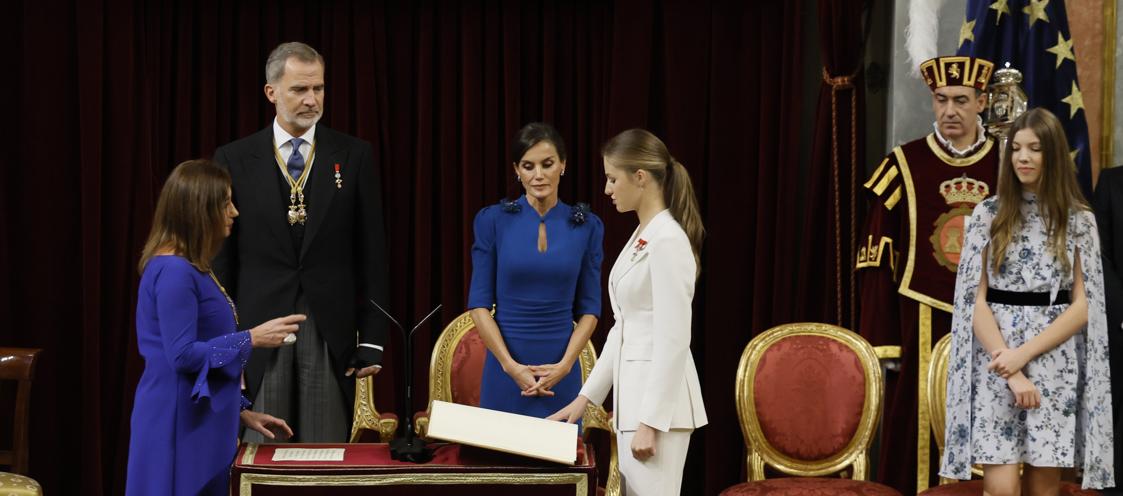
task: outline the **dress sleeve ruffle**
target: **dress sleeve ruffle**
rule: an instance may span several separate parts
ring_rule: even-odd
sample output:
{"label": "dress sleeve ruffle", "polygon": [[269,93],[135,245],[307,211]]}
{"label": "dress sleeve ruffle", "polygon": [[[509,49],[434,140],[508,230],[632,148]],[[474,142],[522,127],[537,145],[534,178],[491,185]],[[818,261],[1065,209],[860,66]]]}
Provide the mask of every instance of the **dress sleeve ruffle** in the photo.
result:
{"label": "dress sleeve ruffle", "polygon": [[191,400],[197,403],[203,399],[210,399],[212,395],[209,383],[209,375],[212,370],[217,370],[229,378],[238,378],[248,360],[253,346],[249,331],[244,331],[220,336],[198,344],[207,348],[205,359],[194,383],[191,395]]}

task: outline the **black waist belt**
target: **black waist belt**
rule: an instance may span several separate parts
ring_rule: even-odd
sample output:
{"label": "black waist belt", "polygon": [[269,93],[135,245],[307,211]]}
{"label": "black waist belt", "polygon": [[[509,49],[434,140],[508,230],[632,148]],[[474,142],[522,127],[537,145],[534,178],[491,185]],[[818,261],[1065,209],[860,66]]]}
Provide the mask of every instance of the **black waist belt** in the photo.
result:
{"label": "black waist belt", "polygon": [[1024,292],[1006,291],[993,288],[987,288],[986,297],[986,302],[1001,304],[1021,306],[1045,306],[1066,304],[1070,304],[1070,292],[1066,290],[1059,291],[1054,301],[1050,302],[1050,292]]}

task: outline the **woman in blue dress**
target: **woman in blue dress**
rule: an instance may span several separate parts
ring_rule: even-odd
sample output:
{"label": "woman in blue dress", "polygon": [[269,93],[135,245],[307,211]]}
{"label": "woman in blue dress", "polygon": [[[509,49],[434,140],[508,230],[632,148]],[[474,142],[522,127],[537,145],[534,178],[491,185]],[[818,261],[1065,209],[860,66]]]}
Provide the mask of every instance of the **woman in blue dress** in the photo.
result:
{"label": "woman in blue dress", "polygon": [[272,439],[275,431],[289,436],[293,433],[282,419],[246,410],[240,387],[242,370],[252,347],[277,347],[296,330],[304,315],[292,315],[269,321],[250,330],[238,332],[234,304],[208,268],[238,214],[231,201],[229,174],[209,160],[192,160],[175,167],[159,196],[151,230],[139,263],[141,273],[136,314],[138,348],[145,361],[145,369],[137,387],[131,421],[126,495],[227,495],[229,468],[236,451],[239,417],[249,427]]}
{"label": "woman in blue dress", "polygon": [[557,131],[547,124],[533,123],[520,129],[510,150],[515,177],[526,192],[515,200],[507,200],[481,209],[474,221],[475,241],[472,248],[473,269],[468,304],[472,318],[488,350],[481,379],[480,407],[544,418],[573,400],[582,386],[578,359],[597,323],[601,311],[600,270],[603,257],[603,224],[584,204],[568,205],[558,199],[558,185],[566,169],[566,146]]}

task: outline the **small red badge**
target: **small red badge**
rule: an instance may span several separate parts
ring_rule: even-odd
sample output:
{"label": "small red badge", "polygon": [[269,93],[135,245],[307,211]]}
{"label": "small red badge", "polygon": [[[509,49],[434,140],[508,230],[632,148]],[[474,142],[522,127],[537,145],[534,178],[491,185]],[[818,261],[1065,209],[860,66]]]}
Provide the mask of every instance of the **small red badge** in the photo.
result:
{"label": "small red badge", "polygon": [[633,247],[633,251],[631,259],[633,261],[635,261],[636,257],[645,249],[648,243],[645,239],[639,238]]}

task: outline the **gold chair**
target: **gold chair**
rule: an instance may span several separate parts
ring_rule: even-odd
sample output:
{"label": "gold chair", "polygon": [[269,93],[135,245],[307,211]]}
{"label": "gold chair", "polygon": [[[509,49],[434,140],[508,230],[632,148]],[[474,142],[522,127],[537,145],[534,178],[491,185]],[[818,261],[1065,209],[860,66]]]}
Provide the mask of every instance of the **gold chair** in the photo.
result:
{"label": "gold chair", "polygon": [[373,382],[374,375],[356,379],[355,398],[353,409],[353,420],[350,438],[350,443],[369,442],[378,442],[387,443],[392,440],[397,429],[399,421],[395,413],[380,413],[375,405]]}
{"label": "gold chair", "polygon": [[[418,412],[414,417],[415,432],[422,437],[426,436],[429,419],[428,414],[434,400],[479,406],[479,389],[486,352],[486,347],[476,328],[469,312],[464,312],[445,327],[434,346],[429,367],[429,407],[423,412]],[[609,496],[620,496],[620,485],[615,434],[611,424],[610,416],[602,406],[589,404],[583,418],[585,429],[599,429],[607,432],[610,444],[609,464],[605,492]],[[579,360],[583,383],[596,363],[596,352],[590,341],[582,351]]]}
{"label": "gold chair", "polygon": [[[933,348],[931,361],[927,372],[926,391],[928,403],[931,407],[930,416],[930,425],[937,445],[939,457],[936,461],[937,465],[943,456],[946,424],[946,386],[948,365],[950,356],[951,340],[952,335],[949,333],[939,340]],[[940,477],[940,485],[957,482],[955,480],[947,479]],[[978,467],[973,467],[972,473],[981,477],[983,471]]]}
{"label": "gold chair", "polygon": [[[602,406],[589,403],[586,408],[583,418],[584,427],[588,436],[588,430],[593,429],[601,430],[608,439],[609,449],[609,463],[607,473],[607,478],[603,487],[605,496],[619,496],[621,491],[618,458],[617,438],[612,424],[611,415]],[[591,342],[587,342],[579,358],[583,384],[586,381],[596,363],[597,357],[595,349]]]}
{"label": "gold chair", "polygon": [[[933,348],[932,357],[927,374],[926,393],[931,410],[930,423],[940,457],[935,463],[937,471],[944,450],[946,419],[946,393],[948,366],[950,358],[952,336],[950,333],[939,340]],[[918,493],[925,496],[981,496],[983,492],[982,480],[960,481],[940,477],[939,485]],[[1099,495],[1098,491],[1081,489],[1080,485],[1069,482],[1062,482],[1060,496],[1078,496]],[[982,477],[982,468],[975,465],[972,470],[973,476]]]}
{"label": "gold chair", "polygon": [[0,348],[0,380],[17,381],[16,398],[14,402],[12,450],[0,450],[0,465],[7,465],[11,472],[0,472],[0,493],[9,496],[41,496],[42,492],[40,485],[33,479],[27,476],[29,469],[28,455],[29,449],[29,414],[31,398],[31,384],[34,377],[36,359],[41,350],[20,348]]}
{"label": "gold chair", "polygon": [[[867,480],[869,463],[867,451],[878,426],[884,386],[877,354],[871,345],[858,335],[844,328],[822,323],[794,323],[774,327],[754,338],[743,351],[738,369],[735,390],[737,411],[748,452],[746,459],[748,481],[724,490],[722,496],[776,494],[781,495],[816,494],[900,496],[896,490]],[[766,478],[766,466],[771,472],[796,477]]]}
{"label": "gold chair", "polygon": [[[350,443],[367,442],[380,442],[387,443],[392,440],[397,429],[399,421],[395,413],[379,413],[375,405],[373,390],[373,376],[356,379],[355,400],[353,414],[353,421],[350,438]],[[373,437],[376,432],[377,438]]]}

